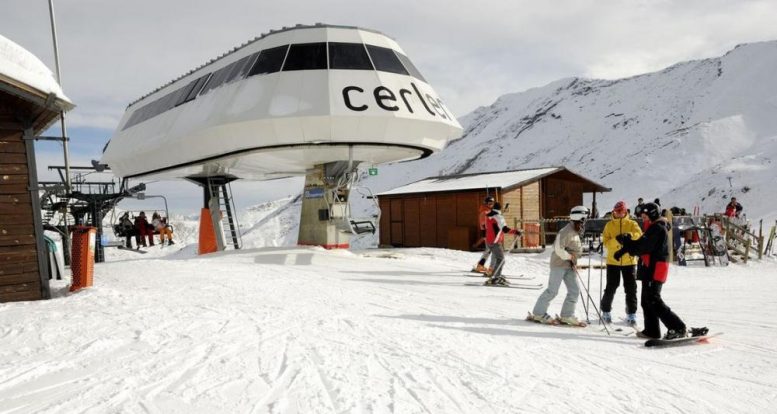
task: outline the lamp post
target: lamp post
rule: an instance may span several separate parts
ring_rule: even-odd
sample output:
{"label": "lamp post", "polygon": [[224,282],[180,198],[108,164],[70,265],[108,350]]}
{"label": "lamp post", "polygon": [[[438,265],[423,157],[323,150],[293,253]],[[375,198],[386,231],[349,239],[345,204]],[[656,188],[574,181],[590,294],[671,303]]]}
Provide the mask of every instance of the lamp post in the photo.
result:
{"label": "lamp post", "polygon": [[[60,120],[65,170],[65,188],[66,192],[64,216],[65,233],[64,231],[65,238],[64,243],[70,244],[70,237],[68,229],[69,196],[72,191],[69,156],[69,152],[64,111],[60,111]],[[57,82],[62,86],[61,72],[60,69],[58,48],[53,0],[48,1],[50,16],[51,28],[53,43],[55,63],[55,71]]]}

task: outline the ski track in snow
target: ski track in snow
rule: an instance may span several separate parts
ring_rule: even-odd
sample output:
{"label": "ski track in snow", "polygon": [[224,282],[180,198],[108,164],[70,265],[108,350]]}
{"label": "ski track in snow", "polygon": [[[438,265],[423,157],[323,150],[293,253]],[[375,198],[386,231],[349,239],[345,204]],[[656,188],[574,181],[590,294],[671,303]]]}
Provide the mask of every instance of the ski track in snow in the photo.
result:
{"label": "ski track in snow", "polygon": [[[542,291],[467,287],[465,272],[480,255],[439,249],[328,251],[315,248],[265,248],[195,257],[146,258],[127,255],[127,260],[97,264],[94,287],[75,294],[66,293],[66,281],[52,281],[56,298],[48,301],[0,304],[0,412],[115,412],[160,413],[176,412],[337,413],[362,412],[388,413],[643,412],[769,412],[777,394],[777,351],[773,346],[777,324],[764,319],[738,317],[771,313],[777,278],[776,261],[717,268],[674,268],[663,296],[690,326],[705,324],[724,334],[703,345],[649,351],[635,336],[606,335],[595,321],[587,328],[547,327],[522,320]],[[506,273],[532,275],[539,284],[547,281],[547,255],[509,255]],[[590,293],[599,296],[599,273],[592,271]],[[615,314],[624,301],[621,288],[614,301]],[[549,310],[559,312],[564,288]],[[577,316],[585,317],[580,303]]]}

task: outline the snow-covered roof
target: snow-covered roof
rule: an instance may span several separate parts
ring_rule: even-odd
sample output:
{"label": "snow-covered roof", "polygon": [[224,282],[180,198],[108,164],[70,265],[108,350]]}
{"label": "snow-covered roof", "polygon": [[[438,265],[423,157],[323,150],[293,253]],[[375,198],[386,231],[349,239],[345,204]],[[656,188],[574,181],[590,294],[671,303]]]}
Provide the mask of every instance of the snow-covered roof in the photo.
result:
{"label": "snow-covered roof", "polygon": [[4,36],[0,35],[0,80],[17,86],[25,86],[36,90],[46,95],[52,93],[59,99],[67,103],[69,107],[73,105],[69,98],[65,95],[50,69],[39,59],[34,55],[19,45]]}
{"label": "snow-covered roof", "polygon": [[533,181],[558,171],[564,170],[564,167],[548,167],[542,168],[510,171],[435,177],[428,178],[378,194],[378,196],[399,194],[456,191],[489,188],[506,188]]}

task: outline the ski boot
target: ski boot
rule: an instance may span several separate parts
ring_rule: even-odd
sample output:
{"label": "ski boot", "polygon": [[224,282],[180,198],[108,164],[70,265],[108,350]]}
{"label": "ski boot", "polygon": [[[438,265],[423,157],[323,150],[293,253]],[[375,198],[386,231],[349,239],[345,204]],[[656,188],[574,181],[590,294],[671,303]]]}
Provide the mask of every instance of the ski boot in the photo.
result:
{"label": "ski boot", "polygon": [[482,264],[478,264],[470,271],[473,273],[480,273],[485,274],[487,270]]}
{"label": "ski boot", "polygon": [[612,319],[611,312],[602,312],[602,319],[604,323],[608,324],[612,324]]}
{"label": "ski boot", "polygon": [[539,315],[534,315],[530,311],[526,319],[526,320],[538,323],[552,325],[557,325],[558,321],[552,317],[547,313],[541,316]]}
{"label": "ski boot", "polygon": [[670,330],[665,334],[663,338],[664,340],[668,340],[684,338],[688,336],[685,328],[682,329],[676,330]]}
{"label": "ski boot", "polygon": [[580,321],[574,316],[570,316],[566,317],[559,317],[558,320],[560,324],[565,325],[575,326],[580,327],[584,327],[588,325],[584,322]]}
{"label": "ski boot", "polygon": [[700,327],[702,328],[690,328],[691,337],[703,336],[707,335],[708,331],[708,328],[704,327]]}
{"label": "ski boot", "polygon": [[484,284],[484,285],[489,286],[509,286],[509,284],[504,277],[495,277],[497,278],[490,277]]}
{"label": "ski boot", "polygon": [[631,327],[636,327],[637,325],[637,321],[636,314],[634,313],[628,313],[626,319],[626,324]]}

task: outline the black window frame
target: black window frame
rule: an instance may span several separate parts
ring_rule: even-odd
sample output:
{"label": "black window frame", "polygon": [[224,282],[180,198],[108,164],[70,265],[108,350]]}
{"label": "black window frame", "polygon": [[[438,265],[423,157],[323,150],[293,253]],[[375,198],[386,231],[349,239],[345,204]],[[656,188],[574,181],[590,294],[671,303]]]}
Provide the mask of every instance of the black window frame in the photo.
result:
{"label": "black window frame", "polygon": [[[372,62],[365,46],[363,43],[330,42],[328,42],[328,47],[329,69],[340,70],[376,70]],[[347,48],[359,49],[363,54],[363,62],[357,62],[361,65],[354,64],[355,59],[350,55],[338,53]],[[340,56],[347,56],[345,60],[349,61],[342,64],[338,64],[336,68],[334,64],[335,59],[340,59]]]}
{"label": "black window frame", "polygon": [[421,74],[417,68],[407,56],[394,50],[395,54],[408,72],[410,76],[414,77],[424,82],[426,82],[425,78]]}
{"label": "black window frame", "polygon": [[210,77],[212,73],[207,73],[193,82],[194,84],[190,90],[180,103],[179,102],[177,106],[194,100]]}
{"label": "black window frame", "polygon": [[409,73],[400,60],[393,49],[369,44],[364,44],[370,56],[370,58],[376,70],[379,71],[404,75],[409,75]]}
{"label": "black window frame", "polygon": [[315,70],[326,70],[328,67],[328,50],[326,42],[312,42],[308,43],[290,44],[282,69],[282,71]]}
{"label": "black window frame", "polygon": [[247,77],[280,72],[284,64],[289,47],[289,44],[262,50],[248,72]]}

